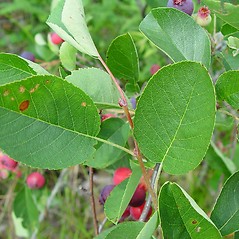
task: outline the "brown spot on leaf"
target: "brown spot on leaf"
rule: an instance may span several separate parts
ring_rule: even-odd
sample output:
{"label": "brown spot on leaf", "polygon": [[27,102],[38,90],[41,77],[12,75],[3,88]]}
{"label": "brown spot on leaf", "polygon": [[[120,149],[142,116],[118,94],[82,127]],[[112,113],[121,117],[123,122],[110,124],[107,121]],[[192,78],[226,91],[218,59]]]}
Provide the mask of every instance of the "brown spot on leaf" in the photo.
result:
{"label": "brown spot on leaf", "polygon": [[33,87],[30,91],[30,93],[32,93],[36,91],[38,89],[39,85],[40,84],[36,84],[35,87]]}
{"label": "brown spot on leaf", "polygon": [[30,104],[29,100],[26,100],[22,102],[19,107],[20,111],[25,111],[29,106],[29,102]]}
{"label": "brown spot on leaf", "polygon": [[24,86],[20,86],[19,91],[20,93],[24,93],[25,91],[25,87]]}
{"label": "brown spot on leaf", "polygon": [[197,220],[194,219],[192,222],[192,224],[197,224]]}
{"label": "brown spot on leaf", "polygon": [[86,107],[86,102],[82,102],[81,105],[81,106]]}
{"label": "brown spot on leaf", "polygon": [[9,90],[5,90],[3,94],[4,96],[8,96],[10,93],[10,91]]}
{"label": "brown spot on leaf", "polygon": [[50,83],[50,80],[46,80],[45,83],[48,84]]}

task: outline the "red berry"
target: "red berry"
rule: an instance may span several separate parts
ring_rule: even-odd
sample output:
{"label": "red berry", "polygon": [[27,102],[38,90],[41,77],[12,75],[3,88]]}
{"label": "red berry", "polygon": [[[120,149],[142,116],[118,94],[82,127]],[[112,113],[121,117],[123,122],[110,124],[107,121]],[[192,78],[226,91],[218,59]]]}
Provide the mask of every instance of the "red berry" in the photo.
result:
{"label": "red berry", "polygon": [[113,189],[115,186],[116,185],[106,185],[101,191],[99,199],[99,203],[102,205],[104,205],[104,204],[106,200],[110,194],[110,193]]}
{"label": "red berry", "polygon": [[29,175],[28,176],[26,181],[29,188],[34,189],[39,189],[43,187],[45,183],[45,179],[43,175],[41,173],[37,172],[34,172]]}
{"label": "red berry", "polygon": [[[142,213],[144,208],[145,202],[140,206],[138,207],[130,207],[130,213],[131,217],[135,220],[139,220],[140,217]],[[150,209],[146,218],[146,221],[148,221],[152,213],[152,207],[150,207]]]}
{"label": "red berry", "polygon": [[133,195],[129,204],[130,206],[135,207],[141,206],[145,201],[146,195],[145,190],[141,187],[138,186],[135,191]]}
{"label": "red berry", "polygon": [[107,119],[111,118],[115,118],[116,116],[116,115],[108,113],[109,114],[102,114],[101,116],[101,120],[102,122]]}
{"label": "red berry", "polygon": [[160,68],[161,67],[157,64],[155,64],[151,66],[150,71],[151,75],[154,75]]}
{"label": "red berry", "polygon": [[115,185],[118,185],[119,184],[127,178],[130,177],[131,173],[132,173],[131,169],[123,167],[122,168],[118,168],[115,172],[113,177],[113,181]]}
{"label": "red berry", "polygon": [[57,45],[61,44],[64,40],[57,34],[56,33],[52,33],[51,36],[51,40],[53,44]]}
{"label": "red berry", "polygon": [[123,222],[126,218],[130,216],[130,207],[128,206],[125,210],[122,216],[121,215],[121,220],[120,218],[119,222]]}
{"label": "red berry", "polygon": [[12,170],[16,168],[18,164],[18,163],[11,158],[4,154],[0,154],[0,164],[5,168],[9,170]]}

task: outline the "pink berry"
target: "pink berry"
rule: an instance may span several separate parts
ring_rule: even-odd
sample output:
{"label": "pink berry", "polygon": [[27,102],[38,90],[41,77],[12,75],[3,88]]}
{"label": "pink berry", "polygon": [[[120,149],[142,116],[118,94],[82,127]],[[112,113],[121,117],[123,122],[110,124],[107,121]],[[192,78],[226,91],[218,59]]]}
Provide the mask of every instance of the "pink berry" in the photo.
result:
{"label": "pink berry", "polygon": [[141,187],[138,186],[135,191],[133,195],[129,204],[130,206],[134,207],[138,207],[142,205],[145,201],[146,195],[145,190]]}
{"label": "pink berry", "polygon": [[11,170],[15,169],[17,167],[18,163],[8,156],[4,154],[0,154],[0,164],[4,166],[6,169]]}
{"label": "pink berry", "polygon": [[26,181],[29,188],[34,189],[39,189],[43,187],[45,183],[45,179],[43,175],[41,173],[37,172],[34,172],[29,175],[28,176]]}
{"label": "pink berry", "polygon": [[0,179],[4,179],[8,178],[9,174],[9,172],[6,168],[0,167]]}
{"label": "pink berry", "polygon": [[210,13],[210,9],[209,11],[208,7],[204,6],[205,7],[202,7],[199,9],[195,19],[197,23],[201,26],[205,26],[209,25],[212,19]]}
{"label": "pink berry", "polygon": [[160,68],[161,67],[157,64],[155,64],[151,66],[150,71],[151,75],[154,75]]}
{"label": "pink berry", "polygon": [[[130,207],[130,214],[133,219],[137,221],[137,219],[138,221],[142,213],[144,208],[145,202],[140,206],[138,207]],[[146,218],[146,221],[148,221],[152,213],[152,207],[150,207],[150,209]]]}
{"label": "pink berry", "polygon": [[53,44],[57,45],[61,44],[64,40],[57,34],[56,33],[52,33],[51,36],[51,40]]}
{"label": "pink berry", "polygon": [[113,181],[115,185],[118,185],[119,184],[127,178],[130,177],[131,173],[132,173],[131,169],[123,167],[122,168],[118,168],[115,172],[113,177]]}
{"label": "pink berry", "polygon": [[169,0],[167,4],[167,7],[170,7],[175,8],[189,15],[192,15],[194,9],[194,5],[192,1],[193,0]]}
{"label": "pink berry", "polygon": [[116,116],[116,115],[109,113],[107,114],[102,114],[101,117],[101,122],[102,122],[107,119],[111,118],[115,118]]}

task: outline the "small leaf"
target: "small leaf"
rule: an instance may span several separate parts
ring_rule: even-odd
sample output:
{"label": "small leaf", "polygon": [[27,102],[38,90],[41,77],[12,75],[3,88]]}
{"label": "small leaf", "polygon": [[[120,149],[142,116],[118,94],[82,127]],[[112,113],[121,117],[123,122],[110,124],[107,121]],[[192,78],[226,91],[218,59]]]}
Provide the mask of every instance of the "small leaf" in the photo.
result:
{"label": "small leaf", "polygon": [[155,163],[162,162],[164,170],[168,173],[173,174],[183,174],[195,168],[202,160],[208,148],[214,127],[215,115],[215,98],[214,87],[206,69],[201,64],[193,62],[181,62],[163,68],[156,73],[150,80],[138,102],[134,122],[135,123],[134,134],[137,140],[139,147],[146,158]]}
{"label": "small leaf", "polygon": [[98,52],[91,37],[89,32],[85,20],[85,16],[82,1],[80,0],[59,0],[59,1],[56,7],[54,7],[47,21],[47,23],[59,36],[78,50],[91,56],[98,57]]}
{"label": "small leaf", "polygon": [[226,182],[224,185],[211,214],[211,219],[215,224],[218,228],[223,236],[234,232],[239,230],[239,223],[238,225],[239,219],[239,172],[237,172],[231,176]]}
{"label": "small leaf", "polygon": [[230,3],[224,2],[226,1],[216,0],[203,0],[203,3],[209,7],[209,9],[215,13],[217,17],[221,18],[221,19],[229,24],[234,27],[238,29],[239,29],[239,23],[238,19],[239,5],[234,5]]}
{"label": "small leaf", "polygon": [[[125,146],[126,143],[128,139],[130,130],[129,125],[119,118],[110,118],[110,119],[103,121],[101,126],[101,130],[97,137],[102,138],[106,140],[114,143],[118,145]],[[119,159],[122,153],[123,152],[119,149],[115,148],[110,145],[100,142],[95,146],[96,150],[93,156],[93,157],[86,161],[86,165],[96,168],[105,168],[114,163]]]}
{"label": "small leaf", "polygon": [[157,210],[149,220],[144,226],[136,238],[137,239],[151,239],[152,237],[152,235],[157,228],[159,224],[159,216]]}
{"label": "small leaf", "polygon": [[204,212],[196,203],[180,186],[175,183],[166,182],[162,187],[159,198],[159,209],[161,221],[161,225],[164,237],[164,238],[185,239],[218,239],[222,238],[219,232],[208,216]]}
{"label": "small leaf", "polygon": [[215,85],[218,100],[224,100],[232,106],[233,108],[238,109],[239,109],[239,83],[238,79],[239,75],[239,71],[228,71],[224,73],[217,79],[216,86]]}
{"label": "small leaf", "polygon": [[127,207],[132,197],[142,175],[142,173],[140,167],[132,163],[132,173],[130,177],[122,182],[114,188],[111,192],[104,205],[106,217],[111,221],[116,224],[120,219],[122,215]]}
{"label": "small leaf", "polygon": [[100,126],[100,118],[97,109],[91,99],[82,91],[68,82],[60,78],[52,76],[34,76],[24,80],[9,84],[0,87],[0,147],[10,156],[16,160],[33,167],[55,169],[59,169],[82,163],[90,157],[91,157],[95,150],[93,146],[97,143],[94,136],[98,134]]}
{"label": "small leaf", "polygon": [[65,79],[78,87],[85,92],[92,98],[94,102],[98,107],[99,108],[117,108],[119,107],[118,103],[120,96],[117,90],[110,77],[106,72],[96,68],[84,68],[72,72],[72,74]]}
{"label": "small leaf", "polygon": [[229,49],[228,48],[225,52],[221,53],[221,54],[223,61],[224,66],[226,70],[226,71],[233,70],[239,70],[239,55],[235,56],[233,56],[233,50]]}
{"label": "small leaf", "polygon": [[67,70],[71,71],[75,69],[76,67],[76,56],[77,50],[72,46],[68,43],[67,42],[63,42],[60,48],[59,56],[62,64]]}
{"label": "small leaf", "polygon": [[176,9],[172,8],[157,8],[152,10],[144,19],[141,23],[139,27],[143,34],[160,49],[166,54],[175,62],[186,60],[200,62],[208,68],[210,64],[210,41],[207,34],[192,18],[192,17]]}
{"label": "small leaf", "polygon": [[24,228],[31,232],[37,227],[38,223],[39,212],[31,194],[31,191],[26,186],[20,191],[19,191],[15,197],[13,204],[13,211],[17,219],[22,219],[22,224]]}
{"label": "small leaf", "polygon": [[29,77],[37,74],[29,65],[29,63],[24,60],[16,55],[11,54],[1,53],[0,56],[0,85],[5,85],[3,84],[9,83]]}
{"label": "small leaf", "polygon": [[122,35],[113,40],[113,41],[110,46],[107,53],[107,64],[108,66],[116,77],[122,80],[129,82],[133,85],[137,85],[136,82],[138,81],[139,75],[139,62],[136,47],[130,34],[128,33],[123,35]]}

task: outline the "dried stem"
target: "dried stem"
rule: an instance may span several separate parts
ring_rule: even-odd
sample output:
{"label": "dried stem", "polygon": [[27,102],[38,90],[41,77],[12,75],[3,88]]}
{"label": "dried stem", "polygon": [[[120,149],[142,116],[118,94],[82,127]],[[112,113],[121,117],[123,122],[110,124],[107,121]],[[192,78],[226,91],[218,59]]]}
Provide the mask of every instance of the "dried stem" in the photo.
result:
{"label": "dried stem", "polygon": [[104,226],[107,221],[107,220],[106,216],[100,225],[99,224],[99,229],[98,230],[100,234]]}
{"label": "dried stem", "polygon": [[[120,105],[124,111],[130,126],[132,130],[134,129],[134,125],[132,119],[127,105],[127,101],[123,91],[118,83],[116,79],[104,61],[100,55],[98,56],[100,61],[108,73],[111,77],[117,88],[120,94],[121,98],[119,102]],[[134,140],[136,154],[136,158],[137,158],[142,171],[143,177],[144,175],[145,182],[148,188],[149,192],[152,197],[152,199],[155,210],[157,210],[157,202],[156,195],[151,186],[149,177],[148,176],[147,172],[142,159],[142,156],[137,143],[135,139]]]}
{"label": "dried stem", "polygon": [[98,235],[99,234],[98,229],[98,224],[96,212],[95,201],[94,197],[93,184],[93,168],[91,167],[89,167],[89,177],[90,189],[90,193],[91,207],[93,215],[93,221],[94,225],[95,235]]}

